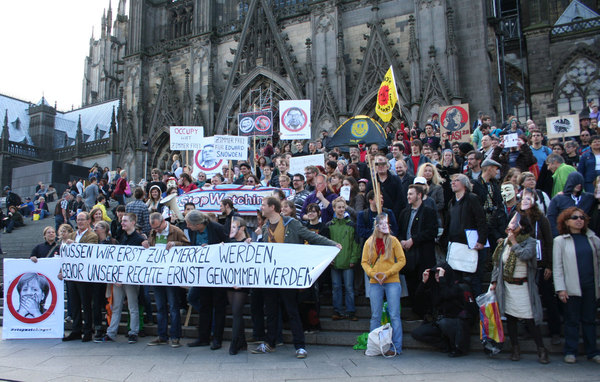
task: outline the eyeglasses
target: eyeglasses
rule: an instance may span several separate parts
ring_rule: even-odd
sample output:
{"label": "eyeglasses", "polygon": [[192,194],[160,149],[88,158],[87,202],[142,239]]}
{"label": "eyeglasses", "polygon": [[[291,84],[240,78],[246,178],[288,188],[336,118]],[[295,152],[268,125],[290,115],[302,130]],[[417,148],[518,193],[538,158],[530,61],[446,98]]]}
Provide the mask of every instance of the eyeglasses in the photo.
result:
{"label": "eyeglasses", "polygon": [[581,215],[574,215],[569,217],[570,220],[585,220],[585,217]]}

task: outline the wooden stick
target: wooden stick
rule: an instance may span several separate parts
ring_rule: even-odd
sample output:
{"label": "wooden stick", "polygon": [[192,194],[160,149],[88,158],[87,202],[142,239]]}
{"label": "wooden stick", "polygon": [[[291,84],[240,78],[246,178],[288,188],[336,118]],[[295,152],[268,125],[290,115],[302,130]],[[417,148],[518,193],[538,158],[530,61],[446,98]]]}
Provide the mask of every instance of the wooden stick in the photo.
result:
{"label": "wooden stick", "polygon": [[256,152],[256,136],[253,136],[253,150],[252,152],[254,165],[253,166],[255,171],[253,172],[256,174],[258,174],[258,168]]}
{"label": "wooden stick", "polygon": [[380,186],[378,180],[377,175],[374,164],[374,161],[370,154],[367,154],[367,158],[370,170],[371,178],[373,183],[372,186],[373,189],[376,202],[377,210],[377,211],[379,215],[382,211],[381,199],[380,194]]}
{"label": "wooden stick", "polygon": [[188,304],[188,308],[185,321],[184,326],[188,326],[191,316],[192,310],[192,306]]}

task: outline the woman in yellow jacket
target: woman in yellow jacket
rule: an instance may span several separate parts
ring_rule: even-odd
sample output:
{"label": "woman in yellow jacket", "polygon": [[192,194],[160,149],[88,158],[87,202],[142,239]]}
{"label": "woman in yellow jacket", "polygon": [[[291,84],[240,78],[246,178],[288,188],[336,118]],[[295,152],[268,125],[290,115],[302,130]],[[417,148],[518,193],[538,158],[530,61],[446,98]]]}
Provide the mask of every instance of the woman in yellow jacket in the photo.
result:
{"label": "woman in yellow jacket", "polygon": [[376,217],[373,233],[364,245],[361,264],[370,281],[370,298],[371,310],[370,331],[374,330],[381,325],[381,319],[384,295],[388,303],[388,311],[393,332],[392,339],[398,354],[402,352],[402,327],[400,313],[401,286],[399,278],[399,273],[406,263],[405,255],[400,243],[390,232],[387,214],[383,213]]}

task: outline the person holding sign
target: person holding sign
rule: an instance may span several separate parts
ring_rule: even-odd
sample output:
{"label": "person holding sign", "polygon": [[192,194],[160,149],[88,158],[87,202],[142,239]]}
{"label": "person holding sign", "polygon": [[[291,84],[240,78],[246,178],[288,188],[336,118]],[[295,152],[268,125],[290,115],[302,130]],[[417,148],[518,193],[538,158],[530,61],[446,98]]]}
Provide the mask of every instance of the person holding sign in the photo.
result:
{"label": "person holding sign", "polygon": [[[267,340],[251,352],[257,354],[262,354],[274,352],[276,343],[279,306],[280,298],[283,303],[290,320],[290,324],[297,358],[302,359],[307,357],[307,352],[305,348],[305,339],[302,324],[298,310],[297,299],[297,289],[264,289],[265,308],[267,319]],[[271,243],[303,244],[307,241],[309,244],[335,246],[342,250],[341,245],[334,242],[307,229],[297,219],[281,216],[281,202],[275,197],[270,196],[262,199],[261,211],[266,221],[262,228],[262,240]]]}
{"label": "person holding sign", "polygon": [[[527,143],[528,139],[525,135],[522,134],[518,136],[516,146],[506,146],[505,141],[500,142],[494,150],[491,158],[502,165],[501,172],[501,178],[505,176],[510,168],[517,168],[522,172],[529,171],[530,167],[537,164],[537,160],[534,155],[530,147]],[[505,151],[505,146],[509,149]]]}
{"label": "person holding sign", "polygon": [[[227,299],[225,288],[213,287],[192,287],[188,293],[188,302],[199,312],[198,333],[198,338],[195,342],[188,343],[188,347],[208,346],[210,338],[211,329],[213,329],[213,340],[210,346],[211,350],[216,350],[222,348],[222,340],[225,323],[225,310]],[[207,215],[197,210],[193,210],[186,214],[185,219],[191,244],[195,246],[200,246],[223,243],[228,239],[223,226],[218,223],[210,221]],[[232,202],[228,198],[222,201],[227,201]],[[232,203],[228,206],[233,207]]]}
{"label": "person holding sign", "polygon": [[[116,338],[120,322],[124,299],[127,295],[128,308],[130,313],[130,323],[131,327],[128,333],[128,343],[132,344],[137,342],[139,329],[139,312],[138,299],[139,285],[126,285],[117,283],[112,285],[112,314],[110,324],[104,337],[93,342],[112,342]],[[137,214],[129,212],[122,217],[121,224],[124,231],[124,236],[120,244],[131,246],[142,246],[149,249],[149,244],[147,240],[136,231]]]}
{"label": "person holding sign", "polygon": [[496,249],[493,256],[494,268],[492,274],[490,289],[495,291],[500,313],[507,318],[508,333],[511,341],[512,348],[511,361],[520,361],[520,348],[518,342],[518,319],[524,319],[537,346],[538,354],[538,362],[545,364],[549,363],[548,353],[543,343],[540,325],[543,319],[543,311],[535,280],[537,271],[536,248],[536,240],[532,237],[533,229],[529,217],[515,212],[506,230],[507,238]]}
{"label": "person holding sign", "polygon": [[376,216],[373,233],[365,243],[363,250],[361,264],[370,281],[369,294],[371,309],[370,331],[380,327],[384,295],[388,303],[388,310],[392,327],[392,340],[396,351],[390,349],[386,355],[393,356],[402,352],[402,326],[400,314],[401,282],[400,284],[399,273],[406,263],[404,252],[398,239],[391,234],[387,213],[382,213]]}
{"label": "person holding sign", "polygon": [[[70,341],[80,339],[84,342],[88,342],[92,341],[92,297],[94,284],[80,281],[68,281],[67,286],[71,300],[71,305],[73,316],[73,322],[71,334],[63,338],[63,341]],[[78,230],[70,234],[66,242],[68,244],[75,243],[98,243],[98,236],[91,230],[91,215],[87,212],[80,212],[77,216],[76,221]],[[98,306],[98,318],[100,318],[99,304],[96,302]],[[94,323],[101,325],[100,321],[96,319]],[[82,335],[82,328],[83,330],[83,338]]]}
{"label": "person holding sign", "polygon": [[[154,286],[153,288],[157,310],[158,330],[158,337],[147,344],[150,346],[163,345],[167,344],[170,336],[170,345],[174,348],[180,347],[181,329],[181,318],[178,300],[178,286]],[[182,230],[166,221],[160,213],[155,212],[151,214],[149,219],[152,230],[148,241],[150,246],[163,247],[167,250],[175,246],[188,246],[190,243]],[[171,328],[168,336],[167,332],[169,317],[170,311]]]}

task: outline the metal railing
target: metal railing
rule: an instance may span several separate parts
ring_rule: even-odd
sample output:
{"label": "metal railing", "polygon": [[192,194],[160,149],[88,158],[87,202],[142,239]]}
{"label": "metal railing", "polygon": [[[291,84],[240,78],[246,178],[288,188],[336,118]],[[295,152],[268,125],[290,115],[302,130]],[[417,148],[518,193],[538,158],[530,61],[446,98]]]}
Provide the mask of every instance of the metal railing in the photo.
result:
{"label": "metal railing", "polygon": [[585,31],[596,28],[600,28],[600,16],[595,18],[575,21],[570,23],[554,26],[551,31],[551,35],[554,36],[570,33]]}

